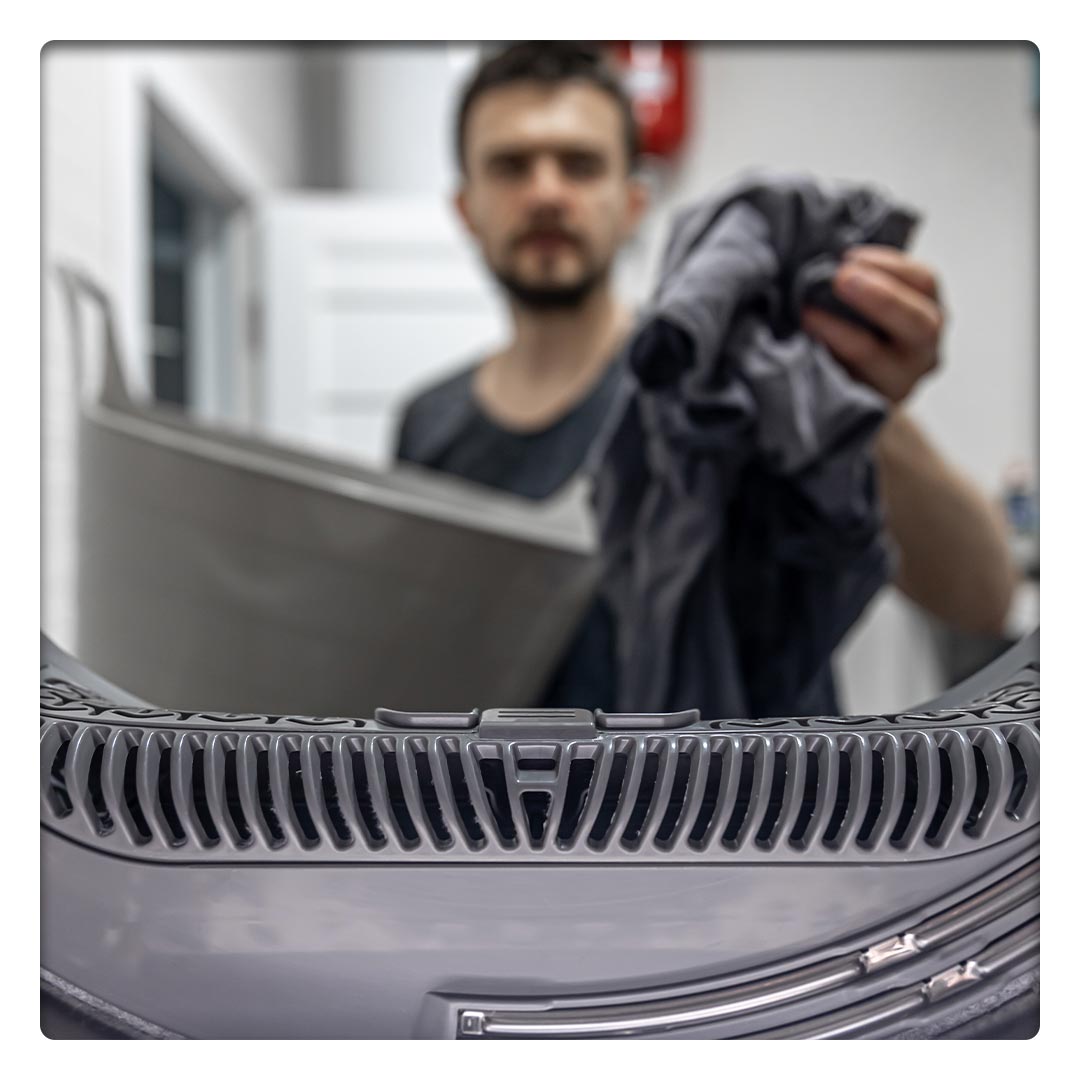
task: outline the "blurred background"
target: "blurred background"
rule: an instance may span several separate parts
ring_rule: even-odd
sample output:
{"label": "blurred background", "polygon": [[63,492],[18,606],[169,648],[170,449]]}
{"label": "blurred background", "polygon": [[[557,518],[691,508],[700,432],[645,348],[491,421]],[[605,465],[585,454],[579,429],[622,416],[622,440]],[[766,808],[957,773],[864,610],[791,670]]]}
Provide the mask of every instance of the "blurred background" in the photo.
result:
{"label": "blurred background", "polygon": [[[456,94],[486,47],[478,44],[112,45],[53,43],[43,51],[42,629],[77,656],[76,425],[81,396],[93,391],[94,369],[76,370],[53,265],[76,264],[102,284],[114,306],[123,371],[134,397],[171,404],[201,420],[378,467],[389,465],[397,414],[408,395],[498,342],[504,331],[502,305],[449,206],[455,180],[451,133]],[[1037,425],[1038,405],[1038,58],[1030,43],[944,45],[704,43],[665,49],[653,42],[624,49],[630,87],[644,110],[665,107],[647,166],[654,207],[619,265],[619,287],[632,303],[646,300],[672,212],[753,167],[774,167],[875,184],[924,215],[912,251],[939,272],[949,318],[942,371],[918,391],[910,409],[942,450],[1010,513],[1016,559],[1025,576],[1009,628],[1017,636],[1038,623]],[[899,708],[930,696],[977,666],[998,645],[948,634],[892,590],[885,590],[853,631],[838,658],[842,698],[851,712]]]}

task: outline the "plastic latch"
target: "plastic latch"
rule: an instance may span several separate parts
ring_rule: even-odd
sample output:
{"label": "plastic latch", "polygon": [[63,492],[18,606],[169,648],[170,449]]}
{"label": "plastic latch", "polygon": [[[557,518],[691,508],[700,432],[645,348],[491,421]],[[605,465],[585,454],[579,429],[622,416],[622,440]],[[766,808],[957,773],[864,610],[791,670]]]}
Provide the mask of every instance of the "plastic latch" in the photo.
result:
{"label": "plastic latch", "polygon": [[375,711],[375,719],[378,723],[395,728],[429,730],[435,729],[444,730],[464,730],[477,727],[480,721],[480,711],[475,709],[467,713],[422,712],[414,713],[377,707]]}
{"label": "plastic latch", "polygon": [[597,734],[595,721],[592,713],[584,709],[494,709],[484,710],[480,717],[478,733],[482,736],[497,738],[516,738],[594,739]]}
{"label": "plastic latch", "polygon": [[691,709],[669,713],[639,714],[609,714],[600,710],[596,711],[596,727],[606,730],[670,730],[692,726],[700,722],[700,710]]}

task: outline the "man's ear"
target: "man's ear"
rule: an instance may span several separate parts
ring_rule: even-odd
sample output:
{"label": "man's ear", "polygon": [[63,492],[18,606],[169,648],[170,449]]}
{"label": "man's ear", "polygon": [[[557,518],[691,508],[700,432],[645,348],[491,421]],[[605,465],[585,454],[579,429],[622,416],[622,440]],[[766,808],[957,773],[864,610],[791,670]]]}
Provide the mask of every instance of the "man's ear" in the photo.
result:
{"label": "man's ear", "polygon": [[475,229],[469,211],[466,189],[466,185],[463,182],[456,190],[452,200],[458,217],[470,234],[475,236]]}
{"label": "man's ear", "polygon": [[627,188],[627,212],[625,234],[628,238],[636,231],[644,215],[649,207],[649,187],[642,179],[636,176],[631,176],[628,181]]}

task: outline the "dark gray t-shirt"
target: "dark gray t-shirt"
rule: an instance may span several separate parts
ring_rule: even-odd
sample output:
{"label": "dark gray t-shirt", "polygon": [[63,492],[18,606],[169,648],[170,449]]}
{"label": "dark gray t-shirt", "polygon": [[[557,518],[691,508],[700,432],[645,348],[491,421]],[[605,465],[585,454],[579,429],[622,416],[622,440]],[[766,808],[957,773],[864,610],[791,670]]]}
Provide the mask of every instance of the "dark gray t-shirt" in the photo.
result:
{"label": "dark gray t-shirt", "polygon": [[[526,433],[507,430],[486,416],[472,396],[472,380],[478,365],[473,364],[419,394],[408,404],[399,429],[396,457],[528,498],[543,499],[555,492],[581,468],[593,441],[611,409],[622,363],[618,359],[611,364],[587,395],[569,412],[544,429]],[[610,609],[601,599],[595,599],[538,704],[549,707],[615,710],[615,660],[614,627]]]}
{"label": "dark gray t-shirt", "polygon": [[[506,430],[482,413],[471,392],[477,362],[422,392],[408,404],[398,432],[397,458],[537,500],[551,495],[580,468],[614,404],[617,386],[625,370],[625,353],[620,353],[588,395],[564,416],[545,429],[525,434]],[[617,712],[615,626],[612,608],[600,597],[594,600],[537,706],[548,708],[582,708]],[[805,688],[798,701],[785,703],[784,713],[836,715],[838,704],[830,665],[826,664],[813,684]],[[756,521],[752,486],[735,509],[744,527],[736,532],[752,556],[760,529],[768,527]],[[755,631],[755,618],[747,618],[740,630],[744,638]],[[722,709],[717,715],[743,715]],[[778,682],[785,672],[777,670],[773,674]],[[742,608],[755,606],[751,596]],[[702,648],[709,648],[706,636]]]}
{"label": "dark gray t-shirt", "polygon": [[574,408],[546,428],[525,433],[508,430],[489,418],[479,407],[472,393],[472,379],[479,365],[475,363],[417,395],[406,408],[398,436],[397,457],[528,498],[541,499],[551,495],[579,469],[612,404],[622,361],[613,361],[587,395]]}

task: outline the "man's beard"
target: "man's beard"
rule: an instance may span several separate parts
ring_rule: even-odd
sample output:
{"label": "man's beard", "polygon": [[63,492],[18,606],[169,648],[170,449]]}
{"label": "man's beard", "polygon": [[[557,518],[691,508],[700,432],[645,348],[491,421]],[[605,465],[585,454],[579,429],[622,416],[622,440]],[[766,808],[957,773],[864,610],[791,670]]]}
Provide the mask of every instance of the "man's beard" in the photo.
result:
{"label": "man's beard", "polygon": [[530,311],[566,311],[580,308],[592,293],[604,282],[608,275],[608,266],[586,271],[577,281],[563,284],[528,284],[511,273],[491,269],[495,279],[514,301]]}

